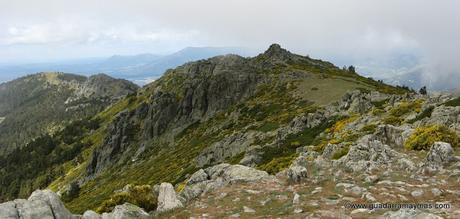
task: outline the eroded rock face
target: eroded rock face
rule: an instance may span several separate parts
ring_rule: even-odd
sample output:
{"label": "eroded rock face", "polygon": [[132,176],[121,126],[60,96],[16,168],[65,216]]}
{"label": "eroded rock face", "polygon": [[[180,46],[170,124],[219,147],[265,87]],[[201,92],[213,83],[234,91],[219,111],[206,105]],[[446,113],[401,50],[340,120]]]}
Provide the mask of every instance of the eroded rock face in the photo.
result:
{"label": "eroded rock face", "polygon": [[453,161],[457,160],[454,154],[454,151],[452,147],[449,143],[441,142],[435,142],[430,149],[425,159],[425,161],[422,165],[422,168],[424,168],[429,171],[435,171],[441,169],[446,165]]}
{"label": "eroded rock face", "polygon": [[17,208],[16,207],[16,203],[14,202],[7,202],[5,203],[1,203],[0,206],[0,218],[9,219],[19,219],[19,213]]}
{"label": "eroded rock face", "polygon": [[354,172],[365,171],[369,171],[373,169],[381,167],[383,165],[393,165],[393,167],[400,169],[410,169],[414,168],[414,164],[409,160],[405,159],[404,155],[396,151],[390,147],[375,139],[375,136],[369,135],[358,140],[357,144],[350,146],[350,149],[347,155],[334,162],[334,167],[342,167],[346,169],[350,170]]}
{"label": "eroded rock face", "polygon": [[396,127],[392,125],[379,125],[375,134],[380,141],[392,147],[393,148],[402,148],[404,147],[404,143],[409,137],[413,131],[414,130],[409,127]]}
{"label": "eroded rock face", "polygon": [[147,213],[141,208],[135,205],[128,203],[124,203],[126,204],[116,206],[112,212],[110,213],[103,213],[101,217],[101,219],[137,219],[148,218],[149,214]]}
{"label": "eroded rock face", "polygon": [[176,208],[180,208],[184,206],[183,205],[177,197],[173,186],[169,183],[162,183],[159,188],[158,204],[157,211],[160,212],[164,212],[169,211]]}
{"label": "eroded rock face", "polygon": [[71,219],[75,218],[64,206],[56,194],[49,190],[37,190],[31,194],[28,200],[18,199],[13,201],[0,204],[0,218],[11,219],[33,219],[37,218],[50,219]]}
{"label": "eroded rock face", "polygon": [[194,199],[202,194],[207,192],[224,186],[228,184],[238,183],[245,182],[252,182],[256,181],[270,178],[267,172],[257,170],[253,168],[245,166],[239,165],[230,165],[224,163],[195,172],[188,181],[186,186],[180,194],[180,196],[184,201],[188,201]]}
{"label": "eroded rock face", "polygon": [[220,141],[213,144],[209,147],[203,150],[200,154],[196,159],[197,166],[202,167],[208,165],[213,165],[224,162],[226,158],[227,159],[242,153],[255,141],[258,134],[255,132],[248,132],[244,133],[241,133],[230,136]]}
{"label": "eroded rock face", "polygon": [[432,113],[430,118],[426,119],[421,123],[424,125],[439,125],[446,126],[454,130],[458,133],[460,132],[460,107],[459,107],[437,106],[439,107],[435,107]]}

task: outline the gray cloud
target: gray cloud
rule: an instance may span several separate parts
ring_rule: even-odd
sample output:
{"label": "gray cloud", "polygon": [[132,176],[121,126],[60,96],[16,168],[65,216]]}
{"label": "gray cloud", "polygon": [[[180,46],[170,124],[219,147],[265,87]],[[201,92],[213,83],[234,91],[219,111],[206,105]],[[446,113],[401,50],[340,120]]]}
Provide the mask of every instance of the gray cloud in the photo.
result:
{"label": "gray cloud", "polygon": [[0,58],[4,60],[16,61],[20,59],[51,59],[108,55],[116,53],[131,54],[142,52],[166,53],[187,46],[244,46],[262,49],[275,41],[293,51],[326,59],[345,59],[351,62],[370,59],[377,60],[399,53],[415,53],[422,58],[427,66],[425,80],[438,80],[460,74],[460,64],[457,60],[460,55],[460,15],[457,11],[460,6],[460,1],[452,0],[437,1],[397,0],[380,1],[372,0],[346,0],[315,1],[297,0],[277,1],[273,0],[255,1],[239,0],[225,1],[205,0],[185,1],[173,0],[163,1],[141,0],[125,1],[121,0],[77,1],[41,0],[35,1],[16,0],[0,3]]}

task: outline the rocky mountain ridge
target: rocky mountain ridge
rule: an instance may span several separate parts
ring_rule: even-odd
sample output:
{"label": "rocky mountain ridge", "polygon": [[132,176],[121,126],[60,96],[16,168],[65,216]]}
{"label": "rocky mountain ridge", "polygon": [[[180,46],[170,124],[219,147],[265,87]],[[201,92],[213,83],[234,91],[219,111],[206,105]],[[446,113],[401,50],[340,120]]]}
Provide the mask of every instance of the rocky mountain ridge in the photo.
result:
{"label": "rocky mountain ridge", "polygon": [[[131,203],[143,209],[136,218],[148,215],[159,217],[302,217],[323,218],[376,217],[393,218],[407,215],[454,218],[459,214],[455,197],[460,194],[458,186],[459,106],[453,97],[445,95],[419,95],[405,89],[386,85],[360,76],[354,72],[338,68],[327,62],[291,53],[274,44],[266,52],[250,59],[233,55],[221,56],[186,64],[168,71],[162,78],[114,104],[94,117],[100,123],[77,138],[86,146],[59,165],[66,168],[46,186],[61,195],[66,205],[73,213],[92,215],[96,218],[122,211]],[[428,209],[391,211],[349,206],[348,204],[395,202],[416,203],[424,201],[449,205],[449,209]],[[66,145],[57,138],[55,145]]]}

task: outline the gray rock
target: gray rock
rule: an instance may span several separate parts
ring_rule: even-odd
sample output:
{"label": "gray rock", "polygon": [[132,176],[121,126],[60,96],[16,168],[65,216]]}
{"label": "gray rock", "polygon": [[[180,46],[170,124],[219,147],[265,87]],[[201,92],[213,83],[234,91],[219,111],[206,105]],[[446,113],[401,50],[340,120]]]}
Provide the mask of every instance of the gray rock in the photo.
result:
{"label": "gray rock", "polygon": [[18,210],[19,216],[19,218],[24,219],[34,219],[38,218],[43,219],[55,219],[53,212],[51,208],[45,201],[41,200],[35,200],[31,201],[27,200],[15,200],[16,206]]}
{"label": "gray rock", "polygon": [[433,195],[433,196],[437,197],[442,195],[442,191],[440,189],[436,188],[432,188],[431,191]]}
{"label": "gray rock", "polygon": [[243,206],[243,211],[246,213],[254,213],[257,212],[253,209],[246,206]]}
{"label": "gray rock", "polygon": [[35,190],[31,195],[28,200],[33,202],[34,201],[39,200],[43,201],[48,204],[51,208],[55,217],[61,219],[72,219],[74,218],[72,214],[67,210],[62,202],[59,197],[55,193],[50,190]]}
{"label": "gray rock", "polygon": [[375,134],[378,140],[379,140],[383,143],[388,145],[394,148],[404,148],[404,143],[409,137],[413,131],[414,130],[409,127],[405,126],[400,127],[396,127],[391,125],[379,125]]}
{"label": "gray rock", "polygon": [[149,214],[145,212],[142,208],[139,207],[129,203],[124,203],[126,204],[115,206],[114,210],[110,213],[103,213],[101,217],[101,219],[137,219],[148,218]]}
{"label": "gray rock", "polygon": [[199,182],[202,182],[208,180],[208,175],[206,173],[203,169],[201,169],[199,170],[193,174],[192,175],[187,182],[187,185],[190,185],[195,184]]}
{"label": "gray rock", "polygon": [[424,193],[424,191],[420,189],[416,189],[418,190],[415,190],[411,192],[411,196],[415,197],[416,198],[422,196]]}
{"label": "gray rock", "polygon": [[295,204],[293,205],[300,204],[300,195],[296,193],[294,193],[293,202],[291,203]]}
{"label": "gray rock", "polygon": [[431,147],[425,159],[425,161],[422,165],[422,169],[423,168],[429,171],[435,171],[443,168],[443,167],[451,162],[456,160],[452,146],[448,143],[442,142],[435,142]]}
{"label": "gray rock", "polygon": [[256,146],[252,146],[247,149],[244,156],[240,162],[238,163],[245,166],[255,167],[262,159],[263,152],[261,151],[262,147],[258,145],[254,145]]}
{"label": "gray rock", "polygon": [[5,219],[19,219],[19,214],[17,209],[16,208],[16,204],[13,202],[6,202],[0,204],[0,218]]}
{"label": "gray rock", "polygon": [[[266,172],[257,170],[250,167],[239,165],[230,165],[225,163],[217,165],[204,169],[204,173],[208,175],[207,180],[198,182],[192,183],[188,183],[179,195],[184,201],[184,202],[189,201],[205,193],[222,187],[228,184],[244,182],[251,182],[271,178]],[[201,173],[196,173],[191,176],[195,174],[205,176],[201,171],[197,171]],[[205,177],[199,177],[202,179]]]}
{"label": "gray rock", "polygon": [[289,181],[293,182],[298,183],[302,181],[308,177],[308,171],[305,167],[296,165],[292,166],[292,164],[286,171],[286,176],[288,177]]}
{"label": "gray rock", "polygon": [[[334,166],[342,168],[355,172],[370,171],[377,168],[381,167],[382,165],[389,166],[397,162],[399,167],[403,163],[399,163],[397,161],[405,157],[405,156],[379,141],[375,139],[374,135],[368,135],[358,140],[356,145],[351,145],[348,154],[339,159],[340,160],[333,161]],[[410,166],[402,167],[402,169],[410,168]]]}
{"label": "gray rock", "polygon": [[198,167],[202,167],[208,165],[214,165],[218,163],[224,162],[225,160],[238,155],[246,150],[256,139],[258,133],[253,131],[248,132],[240,133],[227,137],[220,141],[213,144],[204,150],[199,154],[195,160]]}
{"label": "gray rock", "polygon": [[100,215],[95,212],[91,210],[87,210],[89,211],[84,212],[83,216],[82,214],[82,219],[100,219],[101,217],[101,215]]}
{"label": "gray rock", "polygon": [[389,211],[378,218],[381,219],[423,219],[442,219],[442,217],[430,213],[426,213],[419,210],[407,209],[401,209],[397,211]]}
{"label": "gray rock", "polygon": [[183,205],[177,197],[173,186],[169,183],[161,183],[159,191],[157,212],[163,212],[170,211],[170,210],[183,207]]}

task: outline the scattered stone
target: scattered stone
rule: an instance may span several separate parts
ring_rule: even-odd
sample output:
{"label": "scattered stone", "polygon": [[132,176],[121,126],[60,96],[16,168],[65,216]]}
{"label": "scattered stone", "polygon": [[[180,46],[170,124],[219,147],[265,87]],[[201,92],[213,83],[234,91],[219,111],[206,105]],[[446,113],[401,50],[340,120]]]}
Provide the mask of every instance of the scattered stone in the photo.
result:
{"label": "scattered stone", "polygon": [[292,182],[298,183],[302,181],[307,178],[308,174],[307,174],[308,172],[306,168],[302,166],[292,166],[291,164],[291,168],[290,166],[288,170],[287,168],[286,174],[289,180]]}
{"label": "scattered stone", "polygon": [[298,214],[303,212],[303,209],[299,208],[295,208],[294,211],[295,214]]}
{"label": "scattered stone", "polygon": [[253,209],[246,206],[243,206],[243,211],[246,213],[254,213],[257,212]]}
{"label": "scattered stone", "polygon": [[293,204],[295,205],[300,203],[300,195],[296,193],[294,193]]}
{"label": "scattered stone", "polygon": [[432,193],[435,197],[440,196],[442,195],[442,191],[440,189],[436,188],[432,188],[431,191]]}
{"label": "scattered stone", "polygon": [[176,208],[180,208],[184,206],[183,205],[179,200],[176,195],[174,188],[170,183],[162,183],[160,186],[159,194],[158,199],[158,204],[157,211],[160,212],[165,212]]}
{"label": "scattered stone", "polygon": [[230,218],[239,218],[240,216],[240,214],[239,213],[235,213],[235,214],[230,215]]}
{"label": "scattered stone", "polygon": [[418,189],[411,192],[412,197],[416,197],[415,198],[422,196],[424,193],[424,191],[420,189]]}

